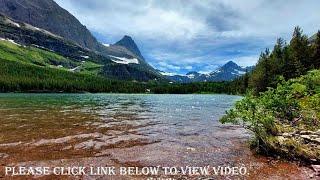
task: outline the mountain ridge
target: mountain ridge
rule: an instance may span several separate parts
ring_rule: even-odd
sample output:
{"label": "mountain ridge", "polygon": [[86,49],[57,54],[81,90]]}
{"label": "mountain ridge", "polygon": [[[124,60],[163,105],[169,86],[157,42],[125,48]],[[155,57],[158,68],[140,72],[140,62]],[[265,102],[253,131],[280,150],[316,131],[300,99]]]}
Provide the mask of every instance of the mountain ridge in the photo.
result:
{"label": "mountain ridge", "polygon": [[181,83],[204,82],[213,82],[230,81],[234,80],[234,79],[243,75],[247,72],[250,72],[253,68],[253,66],[243,67],[242,67],[238,65],[232,61],[228,61],[228,62],[210,73],[204,74],[194,71],[189,72],[184,75],[175,74],[171,73],[159,72],[163,75],[168,79],[174,82]]}
{"label": "mountain ridge", "polygon": [[100,49],[99,48],[99,43],[96,39],[91,33],[85,26],[81,24],[79,20],[66,10],[60,7],[55,1],[51,0],[0,0],[0,13],[1,13],[12,18],[12,19],[27,23],[33,26],[47,30],[51,32],[74,42],[85,48],[96,50]]}
{"label": "mountain ridge", "polygon": [[[76,44],[50,32],[33,26],[26,23],[14,20],[6,16],[0,14],[0,38],[9,41],[13,42],[19,46],[34,47],[48,51],[51,51],[70,59],[71,63],[73,64],[84,61],[87,62],[93,62],[104,67],[97,74],[107,77],[118,79],[128,80],[147,81],[156,79],[160,79],[158,74],[147,70],[139,64],[126,64],[120,63],[107,56],[104,56],[89,49],[84,48]],[[56,66],[60,66],[63,64],[56,64],[53,60],[50,64]],[[78,67],[69,67],[73,69]]]}
{"label": "mountain ridge", "polygon": [[[92,34],[79,20],[66,10],[61,7],[53,0],[0,0],[0,13],[13,19],[13,20],[23,22],[31,25],[36,28],[45,30],[63,38],[76,44],[87,50],[92,51],[109,59],[118,64],[108,68],[114,68],[114,70],[107,71],[116,74],[125,74],[127,79],[142,79],[136,76],[142,73],[134,72],[137,70],[146,74],[150,74],[150,79],[149,76],[144,76],[143,80],[151,80],[155,77],[161,78],[161,75],[151,66],[146,62],[137,46],[131,37],[126,36],[115,44],[110,46],[106,46],[99,42],[97,40]],[[137,58],[138,63],[131,63],[136,61]],[[117,66],[126,66],[121,68]],[[122,59],[126,59],[123,62]]]}
{"label": "mountain ridge", "polygon": [[[11,18],[14,21],[30,24],[35,29],[40,29],[49,33],[63,38],[65,42],[69,41],[81,47],[86,51],[93,51],[90,53],[95,53],[113,61],[114,65],[107,67],[112,69],[108,69],[108,72],[119,75],[125,75],[125,79],[153,80],[155,78],[161,78],[161,75],[151,66],[145,61],[139,49],[131,37],[125,36],[124,40],[128,39],[132,40],[128,43],[120,40],[114,45],[107,47],[97,41],[97,40],[85,26],[69,12],[61,7],[55,2],[52,0],[0,0],[0,13]],[[32,34],[29,39],[27,34],[24,34],[25,39],[20,40],[20,43],[25,43],[26,39],[30,40],[37,45],[44,46],[49,49],[54,50],[64,51],[63,55],[68,55],[68,48],[64,49],[49,43],[43,44],[37,44],[37,42],[32,40],[37,39],[39,38],[33,36],[35,33],[27,31]],[[14,41],[19,41],[18,37],[22,37],[16,27],[15,34],[10,35]],[[73,51],[73,55],[79,56]],[[142,79],[139,75],[145,76]],[[41,42],[45,42],[44,38]],[[131,62],[138,62],[139,63],[133,63]]]}

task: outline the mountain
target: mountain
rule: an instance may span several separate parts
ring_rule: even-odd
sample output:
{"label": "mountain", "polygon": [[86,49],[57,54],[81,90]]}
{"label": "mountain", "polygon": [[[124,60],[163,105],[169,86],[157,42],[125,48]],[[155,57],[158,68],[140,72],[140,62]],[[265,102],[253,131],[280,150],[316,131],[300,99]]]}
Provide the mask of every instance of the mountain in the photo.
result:
{"label": "mountain", "polygon": [[[78,21],[75,17],[52,0],[0,0],[0,13],[11,18],[5,18],[22,25],[19,27],[14,27],[3,24],[2,29],[10,28],[11,32],[7,30],[2,32],[2,38],[7,38],[26,45],[35,45],[44,47],[50,50],[56,51],[65,56],[87,56],[83,52],[89,53],[93,56],[99,57],[99,61],[104,64],[103,72],[101,74],[104,76],[122,79],[129,79],[141,81],[147,81],[155,79],[162,79],[161,75],[145,61],[139,49],[131,37],[125,35],[123,39],[111,46],[106,46],[98,42],[88,29]],[[53,35],[48,40],[44,39],[49,35]],[[42,34],[39,35],[41,30]]]}
{"label": "mountain", "polygon": [[236,78],[241,76],[247,72],[250,72],[253,68],[252,66],[248,67],[241,67],[232,61],[230,61],[225,64],[216,70],[208,74],[203,74],[196,72],[190,72],[185,75],[179,75],[162,72],[159,72],[171,81],[181,83],[203,82],[212,82],[229,81],[233,80]]}
{"label": "mountain", "polygon": [[123,38],[114,44],[116,46],[120,46],[124,47],[142,59],[144,59],[144,58],[141,53],[138,47],[134,41],[130,36],[125,35]]}
{"label": "mountain", "polygon": [[[136,68],[147,73],[151,74],[157,79],[163,79],[162,75],[156,70],[146,62],[138,47],[132,37],[125,35],[122,39],[114,44],[110,45],[107,46],[105,50],[107,56],[113,61],[120,64],[127,64],[129,68],[126,68],[126,72],[130,72],[132,68]],[[131,74],[135,74],[135,72],[131,72]],[[125,67],[121,67],[122,70]],[[121,71],[120,74],[124,74]]]}
{"label": "mountain", "polygon": [[206,80],[211,82],[212,81],[230,81],[244,74],[249,70],[252,68],[250,67],[244,67],[246,68],[241,67],[232,61],[230,61],[226,63],[226,64],[219,68],[217,70],[210,73]]}
{"label": "mountain", "polygon": [[74,16],[64,9],[60,7],[57,3],[52,0],[0,0],[0,13],[10,17],[15,20],[27,23],[33,26],[44,29],[65,38],[66,39],[75,42],[79,45],[85,48],[96,50],[99,48],[99,43],[93,36],[88,29],[79,22]]}
{"label": "mountain", "polygon": [[[61,66],[69,70],[74,69],[78,72],[87,71],[80,62],[84,62],[92,67],[92,62],[94,67],[90,69],[97,75],[117,79],[129,80],[146,81],[163,78],[157,73],[150,71],[146,68],[148,64],[143,61],[140,63],[139,59],[120,56],[121,57],[112,57],[106,56],[81,46],[60,36],[48,31],[23,22],[17,21],[5,16],[0,15],[0,39],[10,42],[15,45],[30,48],[34,48],[51,52],[55,52],[56,54],[68,59],[67,63],[57,62],[54,58],[44,64],[39,64],[37,61],[31,62],[36,65],[54,67]],[[34,59],[44,59],[40,56],[35,56]],[[8,49],[7,52],[18,53]],[[26,61],[21,58],[21,62]]]}

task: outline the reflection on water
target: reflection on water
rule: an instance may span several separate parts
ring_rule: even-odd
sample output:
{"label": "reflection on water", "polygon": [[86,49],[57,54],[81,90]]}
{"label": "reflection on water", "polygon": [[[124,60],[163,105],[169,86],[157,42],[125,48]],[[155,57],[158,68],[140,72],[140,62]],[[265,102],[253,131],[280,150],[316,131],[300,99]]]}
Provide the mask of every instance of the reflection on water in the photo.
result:
{"label": "reflection on water", "polygon": [[244,144],[249,136],[244,130],[238,127],[220,125],[218,119],[241,97],[225,95],[135,95],[113,94],[0,94],[0,163],[5,164],[27,162],[49,162],[54,165],[55,160],[68,159],[73,163],[79,161],[96,164],[102,162],[117,165],[154,166],[173,166],[177,165],[181,166],[190,165],[194,166],[217,165],[245,163],[249,152]]}

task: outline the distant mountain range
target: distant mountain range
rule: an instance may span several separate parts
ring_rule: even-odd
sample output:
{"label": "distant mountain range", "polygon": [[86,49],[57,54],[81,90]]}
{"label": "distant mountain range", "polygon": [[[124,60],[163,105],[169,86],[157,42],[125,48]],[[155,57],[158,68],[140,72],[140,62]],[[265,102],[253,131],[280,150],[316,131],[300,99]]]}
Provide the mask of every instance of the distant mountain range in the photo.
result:
{"label": "distant mountain range", "polygon": [[242,67],[238,65],[232,61],[230,61],[213,72],[207,74],[203,74],[196,72],[190,72],[185,75],[178,75],[170,73],[163,72],[159,72],[166,77],[168,79],[173,82],[183,83],[202,82],[210,82],[229,81],[233,80],[236,78],[241,76],[247,72],[250,72],[253,68],[253,66],[247,67]]}

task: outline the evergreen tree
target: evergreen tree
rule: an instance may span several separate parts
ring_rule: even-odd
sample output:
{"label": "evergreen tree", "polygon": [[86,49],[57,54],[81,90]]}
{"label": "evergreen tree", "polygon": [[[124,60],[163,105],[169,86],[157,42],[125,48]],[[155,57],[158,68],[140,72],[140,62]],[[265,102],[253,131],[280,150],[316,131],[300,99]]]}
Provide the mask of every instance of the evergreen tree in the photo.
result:
{"label": "evergreen tree", "polygon": [[250,78],[249,79],[249,85],[250,89],[254,89],[257,92],[265,91],[268,83],[268,75],[271,74],[267,71],[269,71],[269,64],[268,60],[270,55],[270,53],[269,49],[266,49],[264,53],[263,51],[260,55],[260,57],[257,65],[252,73]]}
{"label": "evergreen tree", "polygon": [[284,40],[282,38],[278,38],[276,44],[272,53],[272,58],[271,63],[273,67],[272,70],[273,71],[272,73],[273,75],[278,74],[282,74],[285,61],[284,63],[284,49],[286,45]]}
{"label": "evergreen tree", "polygon": [[307,69],[308,70],[311,69],[312,63],[310,56],[310,52],[311,52],[309,45],[308,39],[306,35],[303,35],[303,33],[302,29],[298,26],[294,29],[292,40],[290,42],[290,51],[291,58],[290,56],[291,64],[292,68],[294,68],[293,73],[291,77],[296,77],[305,73]]}
{"label": "evergreen tree", "polygon": [[276,87],[277,83],[278,76],[283,74],[284,63],[284,49],[286,45],[284,40],[282,38],[278,38],[273,50],[269,58],[268,59],[267,68],[266,66],[267,72],[267,80],[266,78],[267,86],[270,87]]}
{"label": "evergreen tree", "polygon": [[314,68],[315,68],[319,69],[320,67],[320,31],[318,31],[316,37],[316,39],[314,45],[314,51],[312,61],[313,59]]}

